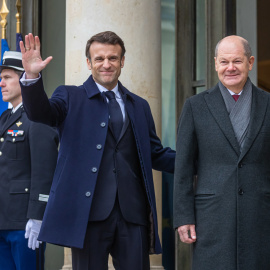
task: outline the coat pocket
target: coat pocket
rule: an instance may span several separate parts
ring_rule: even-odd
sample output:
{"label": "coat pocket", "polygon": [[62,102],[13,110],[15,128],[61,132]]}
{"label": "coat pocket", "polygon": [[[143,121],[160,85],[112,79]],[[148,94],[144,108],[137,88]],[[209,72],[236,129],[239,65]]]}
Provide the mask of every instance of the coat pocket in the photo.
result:
{"label": "coat pocket", "polygon": [[199,190],[201,191],[197,190],[197,192],[195,194],[195,198],[199,197],[198,198],[202,197],[202,198],[206,197],[210,197],[215,195],[215,193],[211,191],[205,191],[205,190],[203,191]]}
{"label": "coat pocket", "polygon": [[21,149],[23,144],[20,144],[25,141],[25,135],[14,137],[16,136],[12,136],[8,135],[6,138],[7,143],[6,141],[5,148],[6,154],[8,158],[13,160],[18,159],[22,159],[22,153],[24,153],[25,152]]}
{"label": "coat pocket", "polygon": [[30,180],[11,180],[10,182],[9,193],[12,194],[29,194],[30,192]]}
{"label": "coat pocket", "polygon": [[200,193],[195,195],[195,206],[197,210],[200,209],[204,209],[211,207],[211,206],[216,199],[216,195],[213,193],[208,192],[204,193]]}
{"label": "coat pocket", "polygon": [[13,221],[21,221],[26,220],[30,193],[31,184],[30,180],[12,180],[10,181],[9,190],[9,198],[8,215],[10,220]]}

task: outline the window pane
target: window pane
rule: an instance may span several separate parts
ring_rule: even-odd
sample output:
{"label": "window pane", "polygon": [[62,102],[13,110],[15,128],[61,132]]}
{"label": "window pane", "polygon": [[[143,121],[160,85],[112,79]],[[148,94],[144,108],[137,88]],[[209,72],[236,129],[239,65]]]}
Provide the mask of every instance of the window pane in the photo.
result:
{"label": "window pane", "polygon": [[170,147],[175,148],[175,4],[174,0],[162,0],[161,4],[162,26],[161,24],[162,30],[162,140],[163,144]]}
{"label": "window pane", "polygon": [[196,75],[195,80],[200,80],[205,79],[206,75],[206,32],[205,15],[206,13],[205,0],[197,0],[196,3]]}
{"label": "window pane", "polygon": [[206,90],[206,87],[204,86],[200,87],[196,87],[196,94],[198,94]]}
{"label": "window pane", "polygon": [[[175,149],[175,70],[175,0],[161,0],[161,13],[162,55],[162,142],[164,146],[169,146]],[[172,212],[173,196],[173,174],[162,173],[162,245],[163,251],[162,264],[166,270],[174,270],[175,252],[174,253],[175,241],[175,232],[172,224],[173,220]]]}

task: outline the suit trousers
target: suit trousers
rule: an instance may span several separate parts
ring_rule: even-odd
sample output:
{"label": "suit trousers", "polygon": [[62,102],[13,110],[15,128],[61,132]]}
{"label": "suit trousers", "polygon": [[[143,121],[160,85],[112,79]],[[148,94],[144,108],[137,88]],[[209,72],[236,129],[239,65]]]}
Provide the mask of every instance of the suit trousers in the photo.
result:
{"label": "suit trousers", "polygon": [[103,221],[92,221],[88,223],[83,249],[72,248],[72,260],[73,270],[108,270],[108,263],[109,253],[112,257],[115,270],[150,270],[149,254],[148,227],[130,223],[125,221],[123,217],[119,205],[117,198],[115,205],[109,217]]}
{"label": "suit trousers", "polygon": [[36,252],[33,250],[28,248],[28,239],[25,239],[25,230],[0,230],[0,269],[13,270],[36,270]]}

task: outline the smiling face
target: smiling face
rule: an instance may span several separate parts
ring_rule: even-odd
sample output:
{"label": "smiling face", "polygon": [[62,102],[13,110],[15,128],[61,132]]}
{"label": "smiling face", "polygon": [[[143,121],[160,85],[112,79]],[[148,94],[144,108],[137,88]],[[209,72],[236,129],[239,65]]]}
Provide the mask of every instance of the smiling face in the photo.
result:
{"label": "smiling face", "polygon": [[121,73],[121,69],[124,65],[125,56],[123,56],[121,60],[121,54],[122,50],[119,44],[113,45],[109,44],[105,44],[97,42],[93,42],[90,47],[89,51],[91,60],[87,58],[87,64],[88,68],[92,71],[93,80],[107,89],[111,90],[117,85],[118,79]]}
{"label": "smiling face", "polygon": [[236,36],[232,36],[223,39],[220,44],[218,48],[217,57],[215,57],[215,66],[219,79],[224,86],[235,93],[239,93],[243,88],[247,80],[249,71],[251,70],[254,62],[254,58],[252,55],[249,59],[245,54],[245,50],[243,44],[242,38]]}
{"label": "smiling face", "polygon": [[2,95],[2,100],[6,102],[10,102],[14,108],[22,102],[21,90],[19,82],[19,76],[14,70],[10,69],[3,69],[0,76],[1,80],[0,84]]}

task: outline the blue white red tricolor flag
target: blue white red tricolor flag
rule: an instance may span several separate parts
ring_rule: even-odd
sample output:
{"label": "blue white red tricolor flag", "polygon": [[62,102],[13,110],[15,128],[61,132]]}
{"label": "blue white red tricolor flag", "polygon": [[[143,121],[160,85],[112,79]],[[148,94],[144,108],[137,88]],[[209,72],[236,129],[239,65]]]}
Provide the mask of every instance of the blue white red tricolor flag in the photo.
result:
{"label": "blue white red tricolor flag", "polygon": [[[2,64],[3,55],[5,51],[9,51],[9,48],[8,43],[6,39],[2,39],[1,42],[1,66]],[[2,99],[2,94],[1,92],[0,103],[0,116],[3,112],[4,111],[8,109],[8,102],[4,102]],[[0,89],[1,91],[1,86]]]}

